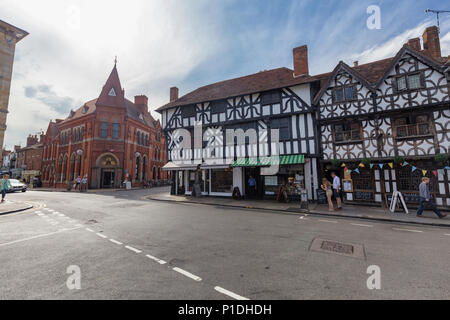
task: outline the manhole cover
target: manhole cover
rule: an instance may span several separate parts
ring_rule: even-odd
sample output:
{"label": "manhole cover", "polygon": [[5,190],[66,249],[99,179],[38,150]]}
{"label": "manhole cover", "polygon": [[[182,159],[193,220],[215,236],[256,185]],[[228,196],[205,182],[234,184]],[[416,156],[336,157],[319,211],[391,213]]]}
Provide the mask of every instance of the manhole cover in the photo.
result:
{"label": "manhole cover", "polygon": [[310,248],[311,251],[316,251],[336,254],[356,258],[365,259],[365,254],[363,245],[351,243],[346,243],[338,241],[326,239],[316,238],[312,242]]}
{"label": "manhole cover", "polygon": [[93,219],[89,220],[85,223],[89,224],[93,224],[98,223],[98,221]]}

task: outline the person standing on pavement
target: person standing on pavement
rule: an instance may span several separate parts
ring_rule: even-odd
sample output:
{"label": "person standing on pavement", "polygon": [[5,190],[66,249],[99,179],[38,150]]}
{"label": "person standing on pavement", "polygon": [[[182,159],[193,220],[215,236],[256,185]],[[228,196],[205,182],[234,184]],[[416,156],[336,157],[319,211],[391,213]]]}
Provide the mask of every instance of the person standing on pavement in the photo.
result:
{"label": "person standing on pavement", "polygon": [[11,184],[9,180],[9,177],[6,173],[1,180],[0,182],[2,198],[1,201],[2,204],[5,200],[6,192],[11,188]]}
{"label": "person standing on pavement", "polygon": [[81,180],[82,180],[80,176],[78,176],[75,181],[75,190],[80,190],[81,192]]}
{"label": "person standing on pavement", "polygon": [[447,214],[442,214],[437,208],[432,199],[431,195],[428,184],[429,186],[430,179],[427,177],[423,177],[422,182],[419,186],[420,205],[417,212],[417,217],[423,217],[422,214],[424,209],[424,205],[427,204],[430,206],[431,210],[434,211],[437,216],[442,219],[443,218],[447,216]]}
{"label": "person standing on pavement", "polygon": [[333,185],[332,183],[333,189],[333,193],[336,199],[337,205],[337,210],[341,210],[342,209],[341,194],[341,181],[339,177],[338,177],[334,171],[333,173],[332,171],[331,176],[333,179]]}
{"label": "person standing on pavement", "polygon": [[86,174],[81,181],[81,185],[80,192],[85,191],[87,191],[87,181],[88,179]]}
{"label": "person standing on pavement", "polygon": [[332,200],[333,193],[332,188],[332,184],[328,180],[327,178],[323,178],[321,188],[326,192],[327,202],[328,200],[329,210],[330,212],[334,211],[334,208]]}

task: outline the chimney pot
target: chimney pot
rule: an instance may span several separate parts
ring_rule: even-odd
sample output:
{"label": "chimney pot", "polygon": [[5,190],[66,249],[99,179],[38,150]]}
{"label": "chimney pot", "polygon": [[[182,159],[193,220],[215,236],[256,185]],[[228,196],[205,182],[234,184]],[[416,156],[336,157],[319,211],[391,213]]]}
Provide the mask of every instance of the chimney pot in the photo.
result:
{"label": "chimney pot", "polygon": [[359,63],[358,61],[354,61],[354,67],[358,67]]}
{"label": "chimney pot", "polygon": [[409,39],[407,43],[408,46],[417,51],[421,51],[421,49],[420,38],[411,38],[413,39]]}
{"label": "chimney pot", "polygon": [[426,28],[424,32],[422,37],[423,39],[423,45],[425,53],[432,57],[433,58],[437,59],[441,58],[441,52],[439,34],[438,28],[436,26],[432,26],[427,28]]}
{"label": "chimney pot", "polygon": [[294,77],[302,76],[306,76],[309,75],[308,58],[307,46],[305,45],[298,47],[293,49],[293,57],[294,73]]}
{"label": "chimney pot", "polygon": [[176,87],[171,87],[170,90],[170,102],[177,100],[179,96],[179,89]]}

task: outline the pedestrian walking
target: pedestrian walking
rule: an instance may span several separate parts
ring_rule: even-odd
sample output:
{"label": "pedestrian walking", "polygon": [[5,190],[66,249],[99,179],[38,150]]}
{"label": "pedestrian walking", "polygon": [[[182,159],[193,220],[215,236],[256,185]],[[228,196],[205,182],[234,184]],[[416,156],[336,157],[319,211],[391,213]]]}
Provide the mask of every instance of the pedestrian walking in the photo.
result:
{"label": "pedestrian walking", "polygon": [[417,217],[423,217],[422,215],[424,208],[426,204],[439,218],[443,218],[447,216],[447,214],[443,214],[439,211],[434,203],[429,189],[429,185],[430,179],[427,177],[423,177],[422,182],[419,186],[420,205],[417,212]]}
{"label": "pedestrian walking", "polygon": [[341,210],[342,209],[341,194],[341,181],[339,177],[338,177],[334,171],[333,173],[332,171],[331,176],[333,179],[333,183],[332,185],[333,189],[333,193],[336,199],[337,205],[337,210]]}
{"label": "pedestrian walking", "polygon": [[11,184],[9,180],[9,175],[7,174],[5,174],[1,180],[0,183],[2,197],[1,202],[2,204],[5,200],[6,192],[11,188]]}
{"label": "pedestrian walking", "polygon": [[81,180],[82,180],[80,176],[78,176],[75,181],[75,190],[80,190],[81,192]]}
{"label": "pedestrian walking", "polygon": [[326,193],[326,195],[329,207],[329,211],[334,211],[334,206],[332,200],[333,193],[332,186],[331,182],[328,179],[324,178],[323,177],[321,187]]}

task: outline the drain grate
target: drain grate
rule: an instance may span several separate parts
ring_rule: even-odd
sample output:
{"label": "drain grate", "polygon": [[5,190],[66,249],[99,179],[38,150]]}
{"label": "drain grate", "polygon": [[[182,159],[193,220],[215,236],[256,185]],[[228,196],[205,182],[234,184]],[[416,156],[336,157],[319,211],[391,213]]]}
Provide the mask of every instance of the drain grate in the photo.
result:
{"label": "drain grate", "polygon": [[365,259],[364,247],[361,244],[347,243],[326,239],[316,238],[312,242],[310,248],[311,251],[316,251],[336,254],[350,257],[359,258]]}
{"label": "drain grate", "polygon": [[349,244],[347,244],[331,241],[322,241],[321,248],[321,249],[338,253],[348,254],[352,255],[354,252],[354,246]]}

